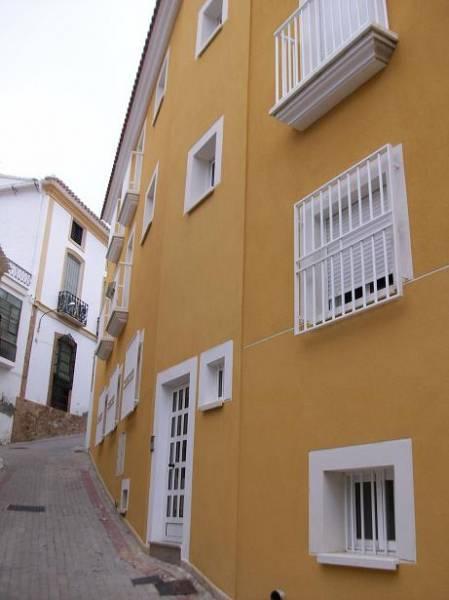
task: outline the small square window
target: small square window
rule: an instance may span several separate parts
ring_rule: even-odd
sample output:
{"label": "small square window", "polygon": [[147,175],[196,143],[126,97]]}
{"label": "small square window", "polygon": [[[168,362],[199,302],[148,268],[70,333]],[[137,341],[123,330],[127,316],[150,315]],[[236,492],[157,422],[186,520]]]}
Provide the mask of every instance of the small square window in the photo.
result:
{"label": "small square window", "polygon": [[82,246],[83,244],[84,228],[80,225],[74,220],[72,221],[71,232],[70,237],[72,241],[74,241],[77,245]]}
{"label": "small square window", "polygon": [[200,9],[198,17],[198,22],[196,46],[196,57],[200,56],[221,29],[227,18],[228,12],[228,0],[207,0]]}
{"label": "small square window", "polygon": [[203,411],[222,406],[224,402],[230,400],[232,396],[232,376],[233,354],[233,341],[228,341],[201,354],[200,363],[199,388],[199,409]]}
{"label": "small square window", "polygon": [[143,222],[142,233],[142,237],[141,239],[143,243],[146,236],[150,226],[153,220],[154,214],[158,176],[158,172],[159,164],[157,164],[146,193],[145,200]]}
{"label": "small square window", "polygon": [[156,121],[166,93],[167,85],[168,74],[169,54],[168,50],[161,67],[155,90],[154,110],[153,115],[153,126]]}
{"label": "small square window", "polygon": [[316,556],[318,563],[376,569],[395,570],[399,562],[416,562],[412,449],[411,440],[406,439],[355,446],[315,451],[309,453],[309,531],[310,553]]}
{"label": "small square window", "polygon": [[221,117],[209,130],[191,149],[188,154],[186,188],[184,207],[184,213],[188,212],[208,196],[217,187],[221,180],[222,154],[223,132],[223,117]]}

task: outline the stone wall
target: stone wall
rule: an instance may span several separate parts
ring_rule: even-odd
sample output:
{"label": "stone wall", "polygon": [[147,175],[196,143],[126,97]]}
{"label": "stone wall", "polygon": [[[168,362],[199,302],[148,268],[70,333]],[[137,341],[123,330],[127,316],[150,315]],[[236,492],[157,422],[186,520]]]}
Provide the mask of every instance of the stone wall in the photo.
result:
{"label": "stone wall", "polygon": [[83,416],[73,415],[57,409],[21,398],[17,398],[15,409],[14,420],[12,432],[11,442],[21,442],[57,436],[81,433],[85,432],[87,415]]}

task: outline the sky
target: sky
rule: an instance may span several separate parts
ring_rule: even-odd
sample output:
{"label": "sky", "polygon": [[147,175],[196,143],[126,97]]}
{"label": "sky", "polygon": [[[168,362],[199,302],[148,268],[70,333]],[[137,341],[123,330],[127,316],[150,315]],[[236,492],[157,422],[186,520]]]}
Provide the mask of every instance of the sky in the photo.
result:
{"label": "sky", "polygon": [[96,214],[100,213],[141,53],[156,0],[0,0],[0,173],[17,176],[41,178],[50,175],[59,176]]}

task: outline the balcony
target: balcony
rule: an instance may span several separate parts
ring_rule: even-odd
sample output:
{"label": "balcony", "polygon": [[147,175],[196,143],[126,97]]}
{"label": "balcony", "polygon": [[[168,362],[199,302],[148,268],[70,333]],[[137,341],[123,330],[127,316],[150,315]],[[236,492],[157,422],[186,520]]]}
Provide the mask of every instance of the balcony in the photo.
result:
{"label": "balcony", "polygon": [[69,291],[64,290],[59,292],[58,299],[57,311],[59,315],[67,320],[72,324],[79,327],[88,325],[87,324],[88,304],[81,300]]}
{"label": "balcony", "polygon": [[282,122],[303,131],[376,74],[387,65],[398,43],[398,35],[388,30],[388,19],[385,0],[350,0],[334,2],[323,0],[305,0],[301,5],[275,32],[275,104],[269,113]]}
{"label": "balcony", "polygon": [[107,360],[112,352],[114,341],[113,337],[106,331],[106,326],[108,322],[110,314],[110,301],[106,298],[99,318],[98,331],[98,342],[95,353],[100,360]]}
{"label": "balcony", "polygon": [[106,255],[106,259],[111,262],[117,263],[120,257],[123,248],[124,242],[124,227],[117,222],[114,228],[111,233],[109,244]]}
{"label": "balcony", "polygon": [[129,294],[131,279],[132,265],[125,263],[119,263],[114,279],[114,286],[108,286],[108,289],[112,290],[110,304],[110,315],[106,325],[106,330],[112,337],[118,337],[122,332],[128,320],[128,310]]}
{"label": "balcony", "polygon": [[32,275],[24,269],[19,265],[10,259],[8,259],[9,267],[7,270],[8,275],[18,283],[26,288],[30,287]]}
{"label": "balcony", "polygon": [[139,151],[133,151],[125,178],[123,188],[123,201],[118,216],[118,222],[124,226],[128,226],[131,222],[134,216],[138,203],[140,191],[140,185],[143,157],[143,152]]}

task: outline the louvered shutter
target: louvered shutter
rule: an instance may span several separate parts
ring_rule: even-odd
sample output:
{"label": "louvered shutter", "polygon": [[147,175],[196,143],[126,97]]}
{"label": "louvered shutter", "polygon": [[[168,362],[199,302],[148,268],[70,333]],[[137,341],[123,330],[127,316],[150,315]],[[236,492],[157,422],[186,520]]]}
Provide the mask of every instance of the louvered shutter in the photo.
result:
{"label": "louvered shutter", "polygon": [[136,387],[139,377],[139,367],[138,362],[140,339],[140,334],[138,331],[130,344],[127,351],[125,360],[123,381],[122,404],[122,411],[121,418],[123,419],[134,410],[137,399]]}
{"label": "louvered shutter", "polygon": [[108,390],[108,400],[106,408],[105,425],[105,435],[111,432],[115,428],[116,422],[116,406],[117,400],[118,386],[119,368],[117,367],[111,377]]}
{"label": "louvered shutter", "polygon": [[95,441],[97,446],[103,439],[104,433],[105,403],[106,399],[107,391],[106,388],[100,395],[98,403],[97,415],[96,430],[96,439]]}
{"label": "louvered shutter", "polygon": [[64,290],[67,291],[76,296],[78,295],[78,285],[81,265],[79,261],[70,254],[68,254],[66,258],[66,265],[64,281]]}
{"label": "louvered shutter", "polygon": [[[372,230],[371,221],[381,215],[381,195],[379,191],[372,193],[372,209],[367,196],[363,198],[361,204],[362,219],[360,228],[360,206],[357,202],[352,205],[351,213],[352,229],[359,228],[357,234],[344,237],[350,228],[348,206],[341,211],[342,233],[342,238],[328,245],[328,255],[332,257],[328,262],[328,299],[335,298],[341,300],[341,295],[361,288],[364,280],[367,296],[375,283],[385,277],[385,282],[391,279],[394,268],[394,251],[392,214],[384,220],[385,224],[390,221],[390,227],[376,233]],[[338,212],[332,215],[332,226],[333,238],[340,235]],[[331,225],[328,218],[325,223],[327,240],[331,242]],[[386,186],[383,191],[385,201],[388,203]],[[352,262],[350,247],[352,245]],[[360,241],[354,245],[355,240]]]}

